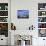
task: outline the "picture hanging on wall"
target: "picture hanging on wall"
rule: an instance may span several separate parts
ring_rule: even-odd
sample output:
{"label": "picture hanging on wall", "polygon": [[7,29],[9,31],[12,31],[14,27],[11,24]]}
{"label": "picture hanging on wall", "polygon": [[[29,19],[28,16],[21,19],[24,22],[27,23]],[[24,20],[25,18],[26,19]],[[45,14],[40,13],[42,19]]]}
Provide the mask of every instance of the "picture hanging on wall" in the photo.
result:
{"label": "picture hanging on wall", "polygon": [[26,18],[24,19],[29,18],[29,10],[17,10],[17,18],[22,19],[23,19]]}

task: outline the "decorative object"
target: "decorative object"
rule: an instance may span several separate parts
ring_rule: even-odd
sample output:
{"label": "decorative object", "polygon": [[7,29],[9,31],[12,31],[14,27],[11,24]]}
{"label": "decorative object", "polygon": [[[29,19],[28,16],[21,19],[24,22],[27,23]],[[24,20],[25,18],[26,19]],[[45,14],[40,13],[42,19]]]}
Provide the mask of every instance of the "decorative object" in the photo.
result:
{"label": "decorative object", "polygon": [[8,10],[8,6],[5,6],[5,10]]}
{"label": "decorative object", "polygon": [[5,37],[8,37],[8,23],[0,23],[0,35],[5,35]]}
{"label": "decorative object", "polygon": [[29,10],[17,10],[17,18],[21,19],[25,18],[29,18]]}
{"label": "decorative object", "polygon": [[38,3],[38,10],[45,10],[46,8],[46,3]]}
{"label": "decorative object", "polygon": [[0,22],[8,22],[8,19],[7,21],[8,17],[0,17]]}
{"label": "decorative object", "polygon": [[0,5],[0,9],[1,11],[1,7]]}
{"label": "decorative object", "polygon": [[46,23],[38,23],[38,28],[46,28]]}
{"label": "decorative object", "polygon": [[0,10],[8,10],[8,3],[0,3]]}
{"label": "decorative object", "polygon": [[16,30],[16,26],[12,23],[11,24],[11,30]]}
{"label": "decorative object", "polygon": [[38,16],[46,16],[46,11],[38,11]]}
{"label": "decorative object", "polygon": [[38,22],[46,22],[46,17],[38,17]]}
{"label": "decorative object", "polygon": [[30,27],[29,25],[29,30],[34,30],[35,27],[32,25]]}
{"label": "decorative object", "polygon": [[46,37],[46,29],[39,29],[39,37]]}
{"label": "decorative object", "polygon": [[8,16],[8,11],[0,11],[0,16]]}
{"label": "decorative object", "polygon": [[45,12],[42,12],[42,15],[45,15]]}

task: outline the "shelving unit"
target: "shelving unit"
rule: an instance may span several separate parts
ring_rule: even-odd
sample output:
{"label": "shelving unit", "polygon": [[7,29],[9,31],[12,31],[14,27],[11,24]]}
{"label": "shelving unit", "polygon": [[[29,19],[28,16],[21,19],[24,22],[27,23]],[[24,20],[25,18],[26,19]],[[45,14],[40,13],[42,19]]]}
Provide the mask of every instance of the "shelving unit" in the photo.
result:
{"label": "shelving unit", "polygon": [[37,10],[40,11],[46,11],[46,10]]}
{"label": "shelving unit", "polygon": [[[38,3],[38,25],[39,37],[46,37],[46,3]],[[44,32],[44,33],[43,34],[43,32]]]}
{"label": "shelving unit", "polygon": [[0,10],[1,11],[9,11],[7,10]]}
{"label": "shelving unit", "polygon": [[38,16],[41,17],[46,17],[46,15],[42,16]]}
{"label": "shelving unit", "polygon": [[0,3],[0,28],[1,32],[0,30],[0,35],[5,35],[5,37],[8,37],[8,3]]}

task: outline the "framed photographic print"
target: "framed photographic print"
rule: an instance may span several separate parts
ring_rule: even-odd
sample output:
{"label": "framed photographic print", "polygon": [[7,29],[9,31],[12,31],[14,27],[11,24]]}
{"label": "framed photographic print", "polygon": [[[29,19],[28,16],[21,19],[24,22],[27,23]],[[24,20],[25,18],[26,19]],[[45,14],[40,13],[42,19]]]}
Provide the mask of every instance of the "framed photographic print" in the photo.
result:
{"label": "framed photographic print", "polygon": [[29,10],[17,10],[17,18],[21,19],[28,18],[29,18]]}

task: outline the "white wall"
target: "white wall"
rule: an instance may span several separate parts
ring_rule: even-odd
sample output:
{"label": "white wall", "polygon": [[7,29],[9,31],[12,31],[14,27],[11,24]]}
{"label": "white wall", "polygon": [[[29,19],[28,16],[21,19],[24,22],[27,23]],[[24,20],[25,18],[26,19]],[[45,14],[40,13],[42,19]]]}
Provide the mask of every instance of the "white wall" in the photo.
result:
{"label": "white wall", "polygon": [[[41,3],[43,2],[44,4],[46,1],[46,0],[25,0],[27,1],[23,0],[11,0],[11,22],[15,24],[17,30],[26,30],[30,27],[28,26],[34,25],[36,30],[38,26],[37,27],[38,19],[37,20],[38,13],[38,3],[42,2]],[[18,19],[17,16],[17,10],[23,10],[24,9],[29,10],[29,19]]]}
{"label": "white wall", "polygon": [[[42,43],[43,44],[43,40],[41,40],[42,38],[38,38],[38,30],[37,30],[37,27],[38,27],[38,18],[37,17],[38,17],[38,3],[46,3],[46,0],[11,0],[11,22],[14,23],[14,25],[16,25],[16,28],[17,29],[16,32],[20,32],[21,29],[21,33],[23,29],[23,33],[25,30],[28,30],[29,31],[28,28],[30,26],[33,24],[35,26],[35,30],[33,31],[33,36],[35,37],[33,38],[33,46],[41,46],[40,44]],[[23,9],[26,9],[29,10],[29,19],[17,19],[17,10],[23,10]],[[25,33],[26,34],[26,32]],[[38,43],[40,43],[38,44]],[[35,33],[34,33],[35,32]],[[43,46],[43,45],[42,46]]]}
{"label": "white wall", "polygon": [[[27,30],[29,27],[30,26],[33,24],[34,26],[36,22],[37,24],[36,20],[37,22],[37,12],[36,14],[37,10],[37,2],[36,1],[28,0],[27,1],[21,0],[12,0],[11,3],[11,17],[12,15],[11,19],[12,21],[10,22],[12,22],[16,25],[16,29],[19,30]],[[17,10],[23,10],[24,9],[29,10],[29,19],[18,19],[17,16]]]}

